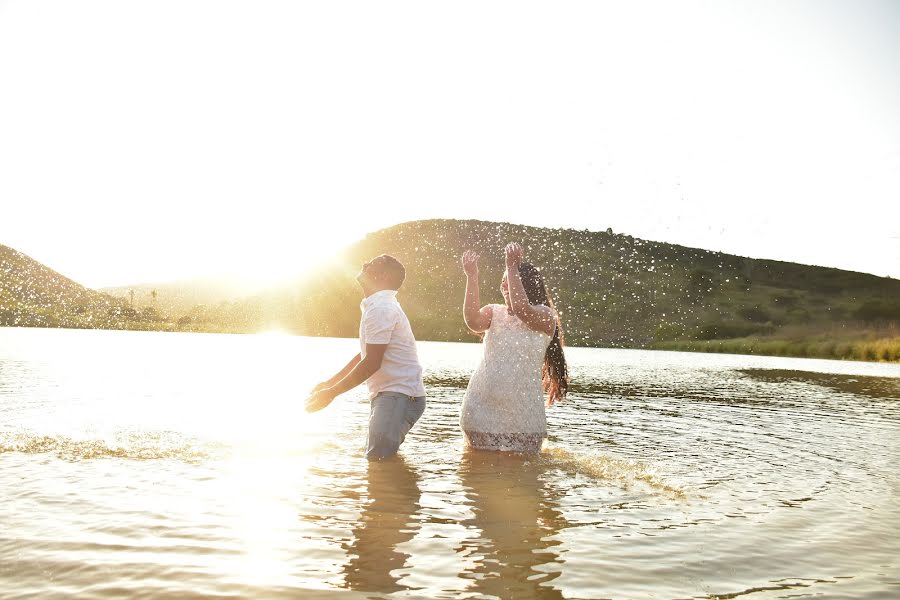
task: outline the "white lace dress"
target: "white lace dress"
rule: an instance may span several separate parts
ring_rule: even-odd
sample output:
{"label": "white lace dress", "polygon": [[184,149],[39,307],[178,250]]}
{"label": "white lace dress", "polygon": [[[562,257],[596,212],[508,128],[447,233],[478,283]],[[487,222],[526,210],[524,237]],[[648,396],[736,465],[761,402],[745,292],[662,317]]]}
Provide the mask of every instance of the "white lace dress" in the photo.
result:
{"label": "white lace dress", "polygon": [[538,452],[546,433],[545,401],[541,381],[541,373],[545,352],[552,338],[546,334],[532,330],[516,316],[509,314],[506,305],[494,304],[492,308],[492,319],[483,341],[483,358],[470,379],[462,406],[460,424],[469,445],[479,449],[521,452]]}

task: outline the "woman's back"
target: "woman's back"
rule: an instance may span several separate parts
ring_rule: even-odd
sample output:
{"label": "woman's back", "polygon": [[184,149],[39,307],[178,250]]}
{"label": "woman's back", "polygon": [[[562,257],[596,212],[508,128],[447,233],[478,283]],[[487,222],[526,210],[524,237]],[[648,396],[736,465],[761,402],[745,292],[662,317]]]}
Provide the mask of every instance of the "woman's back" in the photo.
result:
{"label": "woman's back", "polygon": [[[491,305],[492,315],[490,326],[485,334],[483,359],[470,380],[462,407],[460,424],[472,443],[476,446],[515,446],[508,434],[526,434],[525,439],[531,440],[537,437],[538,443],[546,434],[546,422],[541,376],[545,353],[552,337],[531,329],[516,316],[509,314],[506,305]],[[486,443],[484,434],[494,435],[496,444]],[[490,449],[523,450],[516,447],[491,447]]]}

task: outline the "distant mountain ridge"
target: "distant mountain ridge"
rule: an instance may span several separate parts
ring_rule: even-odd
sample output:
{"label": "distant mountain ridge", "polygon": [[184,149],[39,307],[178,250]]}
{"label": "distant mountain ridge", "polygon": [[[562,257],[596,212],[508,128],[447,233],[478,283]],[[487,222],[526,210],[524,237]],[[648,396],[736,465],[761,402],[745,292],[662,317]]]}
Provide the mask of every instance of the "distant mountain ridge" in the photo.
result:
{"label": "distant mountain ridge", "polygon": [[100,288],[100,292],[131,302],[132,291],[134,307],[138,309],[154,306],[161,314],[179,316],[186,314],[197,305],[217,305],[223,302],[231,302],[259,293],[259,286],[252,288],[244,287],[238,279],[223,277],[206,277],[168,282],[146,283]]}

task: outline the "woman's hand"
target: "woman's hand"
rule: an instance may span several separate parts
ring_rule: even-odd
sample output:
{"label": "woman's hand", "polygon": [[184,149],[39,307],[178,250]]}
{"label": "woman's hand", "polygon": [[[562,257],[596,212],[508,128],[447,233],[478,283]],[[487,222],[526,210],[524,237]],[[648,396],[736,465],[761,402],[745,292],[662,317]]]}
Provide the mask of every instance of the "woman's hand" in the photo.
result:
{"label": "woman's hand", "polygon": [[477,277],[478,273],[479,273],[478,262],[480,255],[471,250],[466,250],[462,256],[462,263],[465,274],[469,277]]}
{"label": "woman's hand", "polygon": [[513,267],[517,269],[524,259],[524,250],[521,245],[515,242],[513,242],[506,245],[505,250],[506,264],[508,268]]}

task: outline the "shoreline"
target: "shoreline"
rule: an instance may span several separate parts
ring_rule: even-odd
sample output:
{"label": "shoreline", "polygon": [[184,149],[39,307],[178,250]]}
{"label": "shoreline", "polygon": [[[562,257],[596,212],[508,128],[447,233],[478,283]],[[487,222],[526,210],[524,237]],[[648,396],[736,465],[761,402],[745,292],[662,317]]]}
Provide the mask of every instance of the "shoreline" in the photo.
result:
{"label": "shoreline", "polygon": [[[649,350],[802,358],[870,362],[896,364],[900,363],[900,336],[872,339],[823,339],[819,338],[783,339],[739,338],[716,340],[674,340],[653,342],[643,345],[617,345],[605,344],[592,346],[568,345],[574,347]],[[305,337],[343,337],[339,336],[326,336],[298,333],[276,327],[255,331],[224,327],[183,327],[170,323],[162,323],[155,327],[146,322],[132,322],[132,326],[118,327],[36,326],[0,325],[0,328],[57,329],[120,331],[143,331],[150,332],[249,335],[278,331],[290,336]],[[480,343],[475,341],[421,338],[417,341],[461,343]]]}
{"label": "shoreline", "polygon": [[648,345],[649,349],[673,351],[772,356],[887,363],[900,363],[900,337],[893,338],[825,340],[812,338],[791,340],[777,339],[741,338],[718,340],[690,340],[655,342]]}

